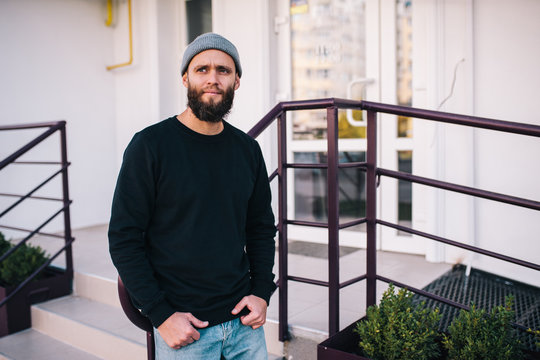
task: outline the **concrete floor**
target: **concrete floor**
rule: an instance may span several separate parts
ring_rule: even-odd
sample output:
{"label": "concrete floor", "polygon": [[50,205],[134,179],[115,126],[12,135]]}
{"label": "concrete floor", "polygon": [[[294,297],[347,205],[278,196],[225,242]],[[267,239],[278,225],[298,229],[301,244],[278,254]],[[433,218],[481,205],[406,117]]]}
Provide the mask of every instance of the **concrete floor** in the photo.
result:
{"label": "concrete floor", "polygon": [[[328,289],[324,287],[289,281],[289,324],[295,327],[307,329],[323,334],[328,332]],[[107,225],[100,225],[92,227],[74,230],[73,258],[75,271],[115,280],[118,276],[108,253]],[[377,269],[381,275],[401,281],[415,287],[421,288],[452,268],[449,264],[427,262],[423,256],[393,253],[380,251],[378,255]],[[311,278],[325,281],[329,278],[327,260],[311,249],[309,243],[304,243],[302,247],[289,255],[289,275]],[[340,290],[340,327],[342,329],[365,314],[365,280]],[[340,259],[340,280],[343,281],[365,273],[366,262],[365,250],[347,248]],[[272,297],[268,313],[268,319],[278,320],[278,289]],[[37,240],[39,244],[50,252],[60,247],[61,240],[48,238]],[[377,289],[378,297],[386,290],[386,284],[379,281]],[[64,259],[60,256],[54,263],[63,266]],[[275,271],[277,277],[277,252]]]}

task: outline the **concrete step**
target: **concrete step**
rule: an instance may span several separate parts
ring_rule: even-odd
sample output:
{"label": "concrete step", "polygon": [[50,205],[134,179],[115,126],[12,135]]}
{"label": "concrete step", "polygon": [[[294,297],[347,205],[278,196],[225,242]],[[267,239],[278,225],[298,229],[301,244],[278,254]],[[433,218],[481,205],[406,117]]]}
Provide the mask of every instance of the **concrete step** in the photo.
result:
{"label": "concrete step", "polygon": [[78,296],[68,296],[32,306],[32,328],[59,341],[63,342],[99,358],[120,360],[125,359],[146,359],[146,340],[145,333],[132,325],[122,312],[121,308]]}
{"label": "concrete step", "polygon": [[[117,285],[116,280],[112,280],[98,275],[94,275],[86,273],[75,273],[74,282],[74,292],[76,296],[112,306],[121,309],[121,306],[118,298]],[[283,353],[283,344],[278,339],[278,322],[273,320],[268,320],[264,327],[265,329],[267,348],[270,354],[276,354],[277,358],[281,358]],[[132,326],[138,331],[142,333],[142,331]]]}
{"label": "concrete step", "polygon": [[33,329],[29,329],[6,337],[0,338],[0,360],[31,360],[35,359],[44,360],[99,360],[100,358],[45,335]]}
{"label": "concrete step", "polygon": [[118,295],[117,285],[117,281],[109,278],[87,273],[75,272],[74,275],[74,295],[105,304],[119,308],[121,307]]}

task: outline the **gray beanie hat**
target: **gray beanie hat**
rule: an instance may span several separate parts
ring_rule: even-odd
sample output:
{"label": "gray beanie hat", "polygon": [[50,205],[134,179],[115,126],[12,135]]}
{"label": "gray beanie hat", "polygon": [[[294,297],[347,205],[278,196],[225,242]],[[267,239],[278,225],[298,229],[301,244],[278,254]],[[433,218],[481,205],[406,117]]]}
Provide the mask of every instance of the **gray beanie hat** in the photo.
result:
{"label": "gray beanie hat", "polygon": [[216,49],[224,52],[231,56],[235,64],[237,73],[241,78],[242,72],[239,56],[237,49],[230,41],[215,33],[206,33],[199,36],[188,45],[184,53],[181,68],[181,74],[183,75],[187,70],[189,64],[195,56],[203,51],[211,49]]}

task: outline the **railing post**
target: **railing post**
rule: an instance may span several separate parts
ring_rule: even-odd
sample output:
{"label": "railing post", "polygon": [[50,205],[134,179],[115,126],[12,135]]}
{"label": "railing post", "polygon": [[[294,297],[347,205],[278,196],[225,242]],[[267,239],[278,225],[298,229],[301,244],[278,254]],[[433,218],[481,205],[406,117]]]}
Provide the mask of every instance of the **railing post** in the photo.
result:
{"label": "railing post", "polygon": [[277,124],[278,140],[278,194],[279,198],[278,215],[279,246],[278,251],[279,285],[279,341],[284,341],[289,340],[288,323],[288,254],[287,213],[287,141],[286,112],[283,112],[279,115]]}
{"label": "railing post", "polygon": [[338,165],[339,158],[338,149],[338,108],[334,106],[327,109],[327,166],[328,218],[328,255],[329,277],[329,335],[331,336],[339,331],[339,198]]}
{"label": "railing post", "polygon": [[67,158],[67,148],[66,125],[65,121],[60,129],[61,147],[61,159],[63,171],[62,172],[63,205],[65,207],[63,212],[64,218],[64,237],[65,245],[68,245],[65,250],[66,262],[66,272],[72,279],[73,275],[73,268],[72,247],[70,243],[72,238],[70,214],[70,202],[68,180],[68,168],[69,164]]}
{"label": "railing post", "polygon": [[372,111],[367,111],[367,153],[366,190],[366,213],[367,227],[366,231],[367,239],[367,245],[366,256],[367,266],[366,270],[367,288],[366,306],[370,306],[376,304],[376,212],[376,193],[377,189],[376,178],[377,154],[377,129],[376,112]]}

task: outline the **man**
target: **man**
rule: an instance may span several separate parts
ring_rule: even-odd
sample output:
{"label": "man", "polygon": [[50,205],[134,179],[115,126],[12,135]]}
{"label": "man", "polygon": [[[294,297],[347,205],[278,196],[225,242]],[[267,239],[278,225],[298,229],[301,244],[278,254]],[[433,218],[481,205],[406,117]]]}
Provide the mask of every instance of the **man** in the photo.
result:
{"label": "man", "polygon": [[234,45],[220,35],[209,33],[197,37],[186,49],[181,67],[183,84],[188,88],[188,106],[184,112],[147,128],[136,134],[126,149],[114,196],[109,231],[109,242],[111,257],[134,302],[155,326],[156,359],[267,359],[263,330],[269,298],[275,287],[272,274],[275,246],[274,241],[275,229],[267,173],[261,151],[256,141],[223,120],[231,109],[235,90],[239,87],[242,70],[238,53]]}

